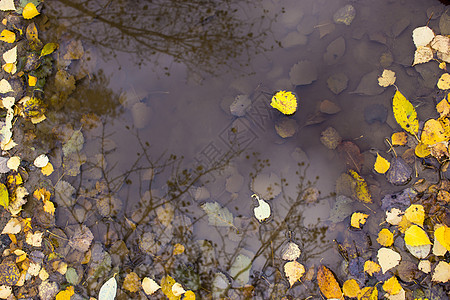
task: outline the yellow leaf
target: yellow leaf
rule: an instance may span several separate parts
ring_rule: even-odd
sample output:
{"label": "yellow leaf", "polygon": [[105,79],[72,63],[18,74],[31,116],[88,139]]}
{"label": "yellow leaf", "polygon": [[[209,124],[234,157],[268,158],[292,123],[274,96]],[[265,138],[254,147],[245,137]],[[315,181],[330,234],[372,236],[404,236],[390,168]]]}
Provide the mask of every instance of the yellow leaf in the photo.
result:
{"label": "yellow leaf", "polygon": [[376,287],[364,287],[357,296],[357,299],[360,300],[377,300],[378,298],[378,291]]}
{"label": "yellow leaf", "polygon": [[415,246],[430,245],[432,244],[429,239],[426,232],[423,229],[416,225],[411,225],[405,232],[405,243],[410,246]]}
{"label": "yellow leaf", "polygon": [[392,145],[397,145],[402,146],[406,144],[407,142],[407,134],[404,132],[396,132],[392,134],[391,138],[392,142]]}
{"label": "yellow leaf", "polygon": [[380,245],[387,247],[391,246],[392,245],[394,241],[393,237],[393,233],[389,230],[385,228],[384,228],[379,232],[378,236],[377,241]]}
{"label": "yellow leaf", "polygon": [[47,189],[43,188],[39,189],[36,189],[33,193],[33,197],[44,202],[49,200],[51,195],[51,194]]}
{"label": "yellow leaf", "polygon": [[412,223],[417,224],[421,226],[423,226],[425,215],[424,207],[422,205],[418,205],[414,204],[407,208],[405,212],[405,217]]}
{"label": "yellow leaf", "polygon": [[350,175],[355,179],[356,183],[355,193],[354,197],[361,202],[370,203],[372,202],[371,196],[366,182],[357,172],[353,170],[349,170]]}
{"label": "yellow leaf", "polygon": [[138,291],[141,287],[141,284],[139,276],[134,272],[131,272],[127,274],[124,280],[122,287],[123,289],[133,293]]}
{"label": "yellow leaf", "polygon": [[417,135],[419,128],[419,122],[417,118],[417,114],[412,104],[397,90],[393,98],[393,108],[394,116],[398,124],[406,131],[413,135]]}
{"label": "yellow leaf", "polygon": [[57,43],[46,43],[41,51],[40,57],[48,55],[54,52],[59,46]]}
{"label": "yellow leaf", "polygon": [[419,158],[423,158],[429,156],[431,153],[431,151],[426,144],[420,142],[416,147],[415,149],[415,153]]}
{"label": "yellow leaf", "polygon": [[389,170],[390,166],[390,162],[381,156],[377,153],[376,162],[375,160],[374,169],[377,173],[383,174],[385,173]]}
{"label": "yellow leaf", "polygon": [[443,74],[442,74],[438,81],[437,86],[439,89],[444,90],[450,89],[450,75],[449,73],[445,73]]}
{"label": "yellow leaf", "polygon": [[296,112],[297,108],[297,98],[295,94],[289,91],[279,91],[272,97],[271,101],[271,105],[272,107],[277,109],[281,112],[286,115],[290,115]]}
{"label": "yellow leaf", "polygon": [[142,281],[142,287],[144,291],[147,295],[151,295],[159,289],[161,288],[154,280],[148,277],[145,277]]}
{"label": "yellow leaf", "polygon": [[54,169],[51,163],[49,162],[45,167],[41,168],[41,171],[43,175],[48,176],[52,173]]}
{"label": "yellow leaf", "polygon": [[450,105],[446,98],[445,98],[439,102],[436,106],[436,109],[438,113],[439,113],[441,117],[447,116],[450,112]]}
{"label": "yellow leaf", "polygon": [[36,85],[37,81],[37,77],[30,75],[28,75],[28,84],[30,87],[34,87]]}
{"label": "yellow leaf", "polygon": [[445,62],[441,62],[439,65],[439,68],[443,70],[446,70],[446,63]]}
{"label": "yellow leaf", "polygon": [[299,281],[305,272],[305,269],[303,265],[296,261],[289,261],[291,262],[287,262],[284,266],[284,270],[286,277],[287,277],[291,287],[298,281]]}
{"label": "yellow leaf", "polygon": [[195,300],[196,298],[195,293],[190,290],[188,290],[184,295],[183,300]]}
{"label": "yellow leaf", "polygon": [[74,295],[74,288],[73,286],[69,286],[64,290],[59,292],[56,296],[56,300],[70,300],[71,296]]}
{"label": "yellow leaf", "polygon": [[52,215],[54,215],[55,209],[54,203],[50,201],[44,201],[44,205],[43,207],[44,211]]}
{"label": "yellow leaf", "polygon": [[168,276],[164,276],[161,280],[161,289],[164,294],[170,299],[168,300],[177,300],[181,298],[181,295],[177,296],[174,295],[172,291],[172,287],[176,282],[172,277],[167,275]]}
{"label": "yellow leaf", "polygon": [[3,70],[7,73],[13,74],[16,73],[17,70],[16,65],[15,63],[7,63],[2,66]]}
{"label": "yellow leaf", "polygon": [[370,275],[371,276],[375,273],[379,272],[381,269],[380,265],[372,261],[369,260],[364,263],[364,271]]}
{"label": "yellow leaf", "polygon": [[45,120],[46,118],[47,117],[43,114],[39,116],[31,117],[30,119],[33,124],[37,124]]}
{"label": "yellow leaf", "polygon": [[383,288],[388,294],[393,295],[397,294],[398,293],[402,290],[402,288],[397,279],[397,277],[393,276],[392,277],[385,281],[384,285],[383,283]]}
{"label": "yellow leaf", "polygon": [[346,281],[345,281],[342,288],[343,292],[344,295],[351,298],[356,298],[358,294],[361,290],[359,286],[359,285],[355,279],[350,279]]}
{"label": "yellow leaf", "polygon": [[445,132],[441,124],[438,120],[433,119],[429,119],[424,125],[421,136],[421,142],[424,144],[429,145],[433,145],[447,140],[448,137],[445,134]]}
{"label": "yellow leaf", "polygon": [[351,226],[355,228],[361,228],[361,225],[364,225],[366,221],[369,216],[370,215],[362,213],[356,212],[352,214],[351,219]]}
{"label": "yellow leaf", "polygon": [[16,38],[15,33],[5,29],[0,33],[0,40],[9,43],[14,43]]}
{"label": "yellow leaf", "polygon": [[185,249],[184,245],[178,243],[174,245],[173,254],[174,255],[178,255],[183,253]]}
{"label": "yellow leaf", "polygon": [[2,183],[0,183],[0,205],[4,207],[6,209],[9,205],[9,194],[6,186]]}
{"label": "yellow leaf", "polygon": [[325,298],[330,299],[341,299],[343,295],[340,286],[331,270],[326,267],[322,265],[321,265],[318,270],[317,276],[317,280],[319,287],[320,290],[325,297]]}
{"label": "yellow leaf", "polygon": [[34,22],[33,22],[29,24],[26,30],[26,38],[30,41],[34,41],[38,40],[38,31],[36,26]]}
{"label": "yellow leaf", "polygon": [[24,19],[31,19],[36,16],[40,14],[39,13],[36,8],[36,7],[33,3],[29,2],[23,9],[22,16],[23,14]]}
{"label": "yellow leaf", "polygon": [[434,233],[435,239],[436,240],[449,251],[450,251],[450,228],[445,225],[443,225],[436,229]]}

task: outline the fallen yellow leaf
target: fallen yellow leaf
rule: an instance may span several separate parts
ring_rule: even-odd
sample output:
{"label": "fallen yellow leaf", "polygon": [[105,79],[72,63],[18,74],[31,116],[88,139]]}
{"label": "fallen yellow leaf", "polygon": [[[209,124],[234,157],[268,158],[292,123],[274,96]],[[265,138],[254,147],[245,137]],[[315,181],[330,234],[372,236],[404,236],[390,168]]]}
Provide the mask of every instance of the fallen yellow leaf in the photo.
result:
{"label": "fallen yellow leaf", "polygon": [[432,244],[429,239],[426,233],[423,229],[416,225],[411,225],[405,232],[405,242],[407,245],[414,246],[430,245]]}
{"label": "fallen yellow leaf", "polygon": [[15,33],[5,29],[0,33],[0,40],[9,43],[14,43],[16,38]]}
{"label": "fallen yellow leaf", "polygon": [[445,134],[445,133],[444,129],[439,121],[434,119],[428,119],[424,125],[421,136],[421,141],[423,144],[430,145],[434,145],[434,144],[446,141],[448,138]]}
{"label": "fallen yellow leaf", "polygon": [[331,270],[326,267],[322,265],[321,265],[318,270],[317,276],[317,280],[319,287],[320,290],[325,297],[325,298],[330,299],[341,299],[343,295],[340,286]]}
{"label": "fallen yellow leaf", "polygon": [[274,108],[279,110],[281,112],[286,115],[290,115],[296,112],[297,108],[297,98],[295,94],[289,91],[279,91],[272,97],[270,105]]}
{"label": "fallen yellow leaf", "polygon": [[376,287],[364,287],[357,296],[357,299],[360,300],[377,300],[378,298],[378,291]]}
{"label": "fallen yellow leaf", "polygon": [[351,298],[356,298],[358,294],[359,294],[361,290],[358,283],[355,279],[350,279],[346,281],[345,281],[342,288],[343,292],[344,295]]}
{"label": "fallen yellow leaf", "polygon": [[402,289],[402,288],[398,281],[396,276],[392,276],[392,277],[385,281],[384,285],[383,283],[383,288],[388,294],[393,295],[398,294]]}
{"label": "fallen yellow leaf", "polygon": [[22,15],[24,18],[25,19],[31,19],[36,16],[40,14],[39,13],[36,8],[36,7],[33,3],[29,2],[23,9]]}
{"label": "fallen yellow leaf", "polygon": [[450,89],[450,75],[449,73],[445,73],[443,74],[442,74],[438,81],[437,86],[439,89],[444,90]]}
{"label": "fallen yellow leaf", "polygon": [[442,225],[436,229],[434,233],[435,237],[436,240],[449,251],[450,251],[450,228],[445,225]]}
{"label": "fallen yellow leaf", "polygon": [[303,265],[296,261],[289,261],[291,262],[287,262],[284,266],[284,270],[286,277],[287,277],[291,287],[298,281],[299,281],[305,272],[305,269]]}
{"label": "fallen yellow leaf", "polygon": [[439,102],[436,106],[436,109],[438,113],[439,113],[441,117],[443,117],[447,116],[450,112],[450,105],[446,98],[445,98]]}
{"label": "fallen yellow leaf", "polygon": [[393,108],[394,116],[398,124],[406,131],[413,135],[417,135],[419,128],[419,122],[417,118],[417,114],[412,104],[397,90],[393,98]]}
{"label": "fallen yellow leaf", "polygon": [[394,241],[393,237],[393,233],[388,229],[384,228],[379,232],[378,236],[377,241],[380,245],[387,247],[391,246],[392,245]]}
{"label": "fallen yellow leaf", "polygon": [[409,207],[406,210],[404,215],[410,222],[418,225],[423,226],[425,215],[424,207],[421,205],[414,204]]}
{"label": "fallen yellow leaf", "polygon": [[364,263],[364,271],[370,275],[371,276],[375,273],[379,272],[381,269],[380,265],[372,261],[369,260]]}
{"label": "fallen yellow leaf", "polygon": [[64,290],[60,291],[56,296],[56,300],[70,300],[71,296],[74,295],[74,288],[73,286],[69,286]]}
{"label": "fallen yellow leaf", "polygon": [[423,158],[429,156],[431,153],[430,148],[429,150],[428,145],[425,144],[421,142],[415,147],[415,153],[419,158]]}
{"label": "fallen yellow leaf", "polygon": [[377,173],[383,174],[387,172],[389,170],[390,166],[390,162],[383,157],[381,156],[377,153],[376,162],[375,160],[374,169]]}
{"label": "fallen yellow leaf", "polygon": [[351,226],[355,228],[361,228],[361,225],[364,225],[366,221],[369,216],[370,215],[362,213],[356,212],[352,214],[351,219]]}
{"label": "fallen yellow leaf", "polygon": [[406,144],[407,142],[407,134],[404,132],[396,132],[392,134],[391,138],[392,142],[392,145],[397,145],[402,146]]}
{"label": "fallen yellow leaf", "polygon": [[355,193],[354,197],[361,202],[369,203],[373,202],[366,182],[357,172],[353,170],[349,170],[350,175],[355,179],[356,183]]}

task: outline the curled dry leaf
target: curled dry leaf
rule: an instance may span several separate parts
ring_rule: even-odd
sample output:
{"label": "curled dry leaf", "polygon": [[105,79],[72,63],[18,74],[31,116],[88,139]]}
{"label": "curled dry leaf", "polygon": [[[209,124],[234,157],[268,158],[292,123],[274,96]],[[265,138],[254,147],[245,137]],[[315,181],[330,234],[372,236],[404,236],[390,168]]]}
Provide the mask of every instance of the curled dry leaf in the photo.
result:
{"label": "curled dry leaf", "polygon": [[284,270],[286,277],[287,277],[291,287],[302,277],[305,272],[305,269],[303,265],[296,261],[289,261],[291,262],[287,262],[284,266]]}
{"label": "curled dry leaf", "polygon": [[148,277],[145,277],[142,281],[142,286],[144,291],[147,295],[151,295],[159,289],[162,287],[152,279]]}

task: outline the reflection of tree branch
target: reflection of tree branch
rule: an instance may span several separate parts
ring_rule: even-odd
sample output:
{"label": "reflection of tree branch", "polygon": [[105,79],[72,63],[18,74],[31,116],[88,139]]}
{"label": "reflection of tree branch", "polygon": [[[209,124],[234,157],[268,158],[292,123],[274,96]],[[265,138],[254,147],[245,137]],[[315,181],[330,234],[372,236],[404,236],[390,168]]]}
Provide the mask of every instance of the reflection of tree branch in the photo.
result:
{"label": "reflection of tree branch", "polygon": [[237,16],[241,11],[240,4],[253,5],[253,8],[259,8],[259,1],[238,0],[208,1],[198,0],[182,1],[178,0],[149,2],[136,0],[133,4],[114,2],[106,6],[88,1],[77,2],[73,0],[58,0],[47,5],[48,10],[47,14],[67,23],[67,30],[81,39],[108,49],[114,54],[119,51],[135,54],[138,61],[157,60],[151,55],[164,54],[171,56],[176,62],[184,63],[188,68],[196,69],[200,68],[210,73],[218,72],[217,65],[224,65],[231,59],[237,58],[245,54],[257,53],[266,50],[263,45],[264,39],[269,31],[272,21],[261,8],[261,15],[254,18]]}

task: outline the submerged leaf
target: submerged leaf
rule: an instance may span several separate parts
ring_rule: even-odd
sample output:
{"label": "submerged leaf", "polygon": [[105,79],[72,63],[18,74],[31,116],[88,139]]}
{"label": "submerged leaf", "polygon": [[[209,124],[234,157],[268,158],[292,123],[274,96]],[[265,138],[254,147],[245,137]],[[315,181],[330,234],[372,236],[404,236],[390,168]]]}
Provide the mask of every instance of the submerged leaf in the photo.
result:
{"label": "submerged leaf", "polygon": [[227,227],[232,226],[230,227],[235,227],[233,222],[234,218],[231,212],[226,207],[222,207],[216,202],[207,202],[200,206],[206,212],[208,216],[209,224],[214,226]]}
{"label": "submerged leaf", "polygon": [[417,114],[412,104],[397,90],[393,98],[393,108],[394,116],[398,124],[406,131],[413,135],[417,135],[419,128],[419,122],[417,118]]}
{"label": "submerged leaf", "polygon": [[48,55],[54,52],[59,46],[57,43],[46,43],[41,51],[40,57]]}
{"label": "submerged leaf", "polygon": [[356,183],[355,193],[354,197],[358,200],[365,203],[371,203],[372,199],[366,182],[357,172],[353,170],[349,170],[350,175],[355,179]]}
{"label": "submerged leaf", "polygon": [[249,280],[251,265],[252,267],[252,261],[248,256],[241,254],[239,254],[235,259],[233,263],[230,268],[229,273],[230,275],[235,281],[239,286],[243,286],[247,284]]}

